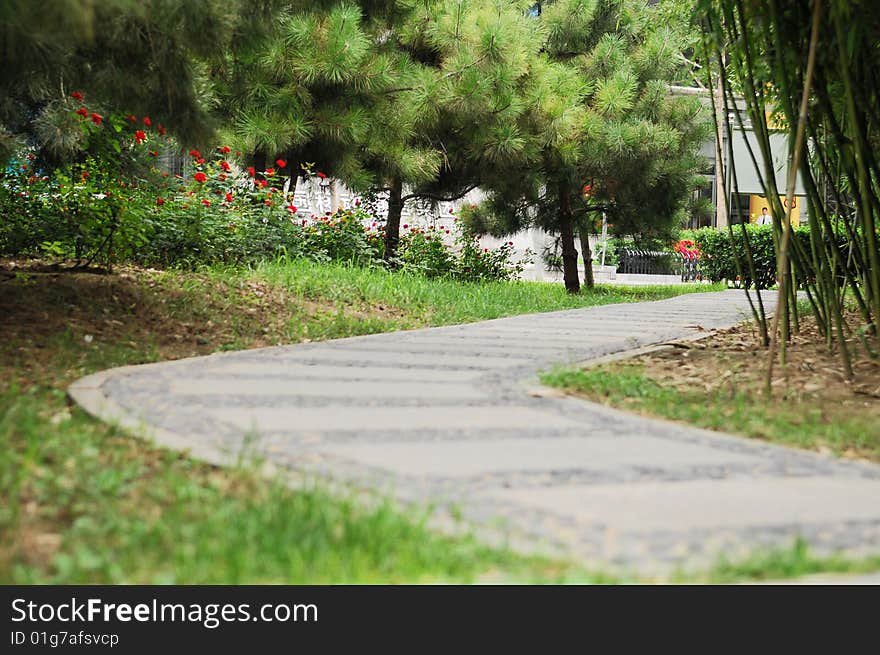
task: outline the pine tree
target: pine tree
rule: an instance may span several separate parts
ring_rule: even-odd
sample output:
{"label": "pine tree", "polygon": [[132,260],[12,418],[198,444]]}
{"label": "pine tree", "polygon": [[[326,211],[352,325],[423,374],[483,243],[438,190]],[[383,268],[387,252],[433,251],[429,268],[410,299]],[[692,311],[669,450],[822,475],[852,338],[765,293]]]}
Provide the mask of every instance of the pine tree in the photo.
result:
{"label": "pine tree", "polygon": [[705,132],[697,99],[670,95],[667,86],[678,64],[678,44],[670,31],[653,25],[651,8],[630,0],[559,0],[544,4],[534,29],[543,41],[541,63],[532,64],[529,110],[519,118],[520,135],[532,143],[535,157],[502,171],[488,188],[490,194],[485,208],[470,217],[472,230],[506,234],[534,225],[561,236],[564,282],[570,292],[580,291],[575,240],[579,233],[589,285],[591,260],[585,237],[602,210],[619,231],[665,233],[678,222],[698,161],[695,152]]}
{"label": "pine tree", "polygon": [[537,50],[521,5],[464,0],[428,0],[418,3],[373,1],[356,2],[288,3],[278,11],[271,28],[239,50],[242,56],[231,62],[219,86],[240,144],[253,153],[258,168],[265,156],[283,155],[288,163],[311,162],[356,190],[388,193],[389,201],[385,247],[386,260],[394,262],[399,234],[400,217],[406,202],[416,198],[434,200],[458,198],[479,184],[484,171],[497,159],[512,156],[520,145],[511,128],[522,109],[515,87],[528,70],[530,56]]}

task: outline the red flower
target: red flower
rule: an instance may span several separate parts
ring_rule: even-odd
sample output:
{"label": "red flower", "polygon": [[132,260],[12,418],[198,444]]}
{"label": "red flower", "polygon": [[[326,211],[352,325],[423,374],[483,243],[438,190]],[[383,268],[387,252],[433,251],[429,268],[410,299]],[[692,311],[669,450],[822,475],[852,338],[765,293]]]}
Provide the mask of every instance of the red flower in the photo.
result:
{"label": "red flower", "polygon": [[201,157],[201,153],[197,150],[193,149],[189,151],[189,155],[195,159],[197,159]]}
{"label": "red flower", "polygon": [[252,166],[247,168],[250,177],[254,177],[255,175],[255,168]]}
{"label": "red flower", "polygon": [[282,159],[277,159],[275,163],[280,168],[285,168],[286,166],[286,161]]}
{"label": "red flower", "polygon": [[226,154],[228,154],[230,151],[231,153],[231,148],[228,146],[221,146],[220,149],[221,153]]}
{"label": "red flower", "polygon": [[92,113],[91,118],[92,122],[96,125],[101,125],[103,118],[102,116],[96,113]]}
{"label": "red flower", "polygon": [[319,171],[317,174],[318,177],[322,180],[326,179],[326,177],[327,177],[325,173]]}
{"label": "red flower", "polygon": [[222,161],[221,162],[221,167],[224,171],[228,171],[227,172],[231,170],[231,167],[228,161],[224,160]]}
{"label": "red flower", "polygon": [[127,116],[126,119],[127,120],[132,123],[136,123],[138,119],[137,118],[135,115],[131,114]]}
{"label": "red flower", "polygon": [[259,180],[257,180],[257,183],[260,187],[265,188],[267,185],[267,180],[263,179]]}
{"label": "red flower", "polygon": [[158,156],[158,152],[154,150],[150,150],[149,153],[150,155],[154,157]]}
{"label": "red flower", "polygon": [[88,114],[87,108],[81,107],[75,112],[82,117],[86,117]]}
{"label": "red flower", "polygon": [[91,175],[86,171],[84,171],[82,174],[82,179],[86,179]]}
{"label": "red flower", "polygon": [[166,201],[165,200],[165,199],[161,197],[157,197],[156,202],[157,205],[160,206],[164,205]]}
{"label": "red flower", "polygon": [[204,199],[200,202],[205,206],[207,207],[211,206],[211,201],[206,199]]}
{"label": "red flower", "polygon": [[230,203],[233,201],[233,197],[232,193],[228,192],[225,195],[225,201]]}
{"label": "red flower", "polygon": [[402,228],[403,227],[405,229],[407,229],[409,227],[408,224],[403,224]]}
{"label": "red flower", "polygon": [[196,160],[196,164],[200,165],[205,163],[206,160],[204,158],[200,157]]}
{"label": "red flower", "polygon": [[273,168],[268,168],[265,172],[266,174],[270,176],[274,175],[275,171]]}
{"label": "red flower", "polygon": [[268,199],[264,201],[264,204],[267,206],[271,206],[272,204],[272,202]]}
{"label": "red flower", "polygon": [[84,97],[83,97],[82,93],[76,91],[70,94],[70,96],[74,99],[80,102],[82,102]]}
{"label": "red flower", "polygon": [[150,127],[152,123],[151,124],[151,119],[148,117],[144,117],[142,122],[145,126]]}
{"label": "red flower", "polygon": [[145,132],[141,130],[137,130],[135,133],[135,139],[137,144],[139,144],[145,141],[146,140],[146,136]]}
{"label": "red flower", "polygon": [[207,177],[205,173],[201,172],[198,172],[194,174],[194,178],[197,182],[202,183],[204,183],[207,179]]}
{"label": "red flower", "polygon": [[289,205],[285,208],[287,209],[293,213],[295,213],[298,211],[296,206],[292,205]]}
{"label": "red flower", "polygon": [[166,134],[166,130],[160,123],[157,127],[159,134],[164,136]]}
{"label": "red flower", "polygon": [[227,175],[223,173],[221,173],[218,177],[218,178],[220,181],[224,181],[227,179]]}

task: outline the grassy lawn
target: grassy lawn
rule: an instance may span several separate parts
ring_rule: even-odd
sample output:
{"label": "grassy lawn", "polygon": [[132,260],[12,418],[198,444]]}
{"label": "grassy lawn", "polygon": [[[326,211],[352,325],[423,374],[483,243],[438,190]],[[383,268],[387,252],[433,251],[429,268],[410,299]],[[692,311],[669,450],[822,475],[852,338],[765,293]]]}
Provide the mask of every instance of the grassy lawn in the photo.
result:
{"label": "grassy lawn", "polygon": [[[573,574],[567,565],[486,548],[471,539],[442,537],[425,528],[425,516],[403,514],[388,506],[366,509],[349,499],[332,497],[319,488],[294,492],[251,471],[209,467],[177,453],[154,448],[92,419],[66,401],[65,388],[78,377],[104,368],[203,354],[225,349],[254,347],[617,302],[653,299],[709,287],[643,288],[601,288],[572,298],[558,285],[522,282],[470,285],[346,267],[294,262],[240,270],[211,269],[195,273],[123,270],[113,275],[32,272],[8,266],[0,270],[0,329],[3,335],[0,374],[0,583],[309,583],[507,580],[558,580]],[[577,581],[597,580],[578,571]]]}

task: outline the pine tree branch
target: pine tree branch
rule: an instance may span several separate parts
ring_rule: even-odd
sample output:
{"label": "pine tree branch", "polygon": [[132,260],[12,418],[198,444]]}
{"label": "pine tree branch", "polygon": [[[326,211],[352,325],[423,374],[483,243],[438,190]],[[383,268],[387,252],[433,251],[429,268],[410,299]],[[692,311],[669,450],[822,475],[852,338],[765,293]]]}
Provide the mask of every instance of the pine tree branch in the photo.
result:
{"label": "pine tree branch", "polygon": [[440,202],[449,202],[461,199],[471,191],[477,188],[476,184],[469,186],[466,189],[459,193],[447,196],[442,196],[438,194],[424,193],[412,193],[402,197],[402,201],[418,198],[432,200]]}

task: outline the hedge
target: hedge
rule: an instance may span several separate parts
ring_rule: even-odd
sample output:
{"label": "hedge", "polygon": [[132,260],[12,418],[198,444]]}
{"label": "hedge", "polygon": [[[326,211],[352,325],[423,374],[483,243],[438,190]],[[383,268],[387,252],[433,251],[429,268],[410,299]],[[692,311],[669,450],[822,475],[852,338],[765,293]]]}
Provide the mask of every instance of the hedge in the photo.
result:
{"label": "hedge", "polygon": [[[728,281],[747,288],[765,289],[776,285],[776,257],[773,236],[773,225],[745,225],[754,262],[755,272],[754,280],[750,273],[742,231],[742,226],[736,225],[732,227],[733,241],[728,229],[704,228],[692,232],[692,237],[702,253],[702,266],[704,276],[714,282]],[[804,252],[811,253],[809,227],[802,226],[793,229],[793,237],[800,243]],[[846,234],[839,234],[837,246],[840,255],[839,262],[847,262],[848,248]],[[735,253],[739,255],[742,268],[742,277],[738,273]],[[842,279],[843,273],[842,267],[837,273]]]}

